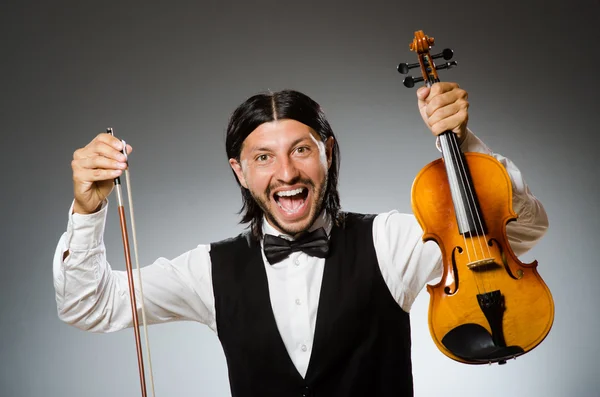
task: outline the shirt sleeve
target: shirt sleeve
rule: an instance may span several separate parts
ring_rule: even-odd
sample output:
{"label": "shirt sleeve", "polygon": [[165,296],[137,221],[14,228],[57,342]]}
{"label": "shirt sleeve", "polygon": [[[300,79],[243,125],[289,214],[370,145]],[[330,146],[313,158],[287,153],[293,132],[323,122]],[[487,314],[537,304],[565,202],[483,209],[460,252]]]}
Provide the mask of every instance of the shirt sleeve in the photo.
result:
{"label": "shirt sleeve", "polygon": [[[133,326],[127,272],[113,270],[106,259],[106,251],[103,238],[108,203],[104,203],[100,211],[90,215],[73,214],[71,208],[66,231],[60,238],[56,248],[53,263],[53,276],[58,315],[61,320],[80,329],[95,332],[112,332]],[[201,245],[173,259],[160,258],[150,265],[141,267],[141,275],[147,324],[163,323],[173,321],[197,321],[205,324],[216,331],[216,326],[212,283],[209,245]],[[142,320],[139,273],[134,269],[135,294],[140,324]]]}
{"label": "shirt sleeve", "polygon": [[[373,228],[374,243],[378,261],[384,279],[393,297],[405,311],[408,313],[418,293],[422,290],[426,283],[442,275],[442,264],[441,251],[434,241],[423,243],[422,238],[423,231],[413,214],[402,214],[395,210],[380,214],[375,218]],[[541,203],[531,192],[518,168],[511,160],[490,150],[475,134],[468,130],[467,135],[460,147],[465,152],[477,152],[491,155],[505,167],[511,180],[513,193],[513,209],[518,215],[517,221],[509,222],[506,229],[510,245],[517,256],[524,254],[540,240],[548,228],[548,220],[547,215]]]}

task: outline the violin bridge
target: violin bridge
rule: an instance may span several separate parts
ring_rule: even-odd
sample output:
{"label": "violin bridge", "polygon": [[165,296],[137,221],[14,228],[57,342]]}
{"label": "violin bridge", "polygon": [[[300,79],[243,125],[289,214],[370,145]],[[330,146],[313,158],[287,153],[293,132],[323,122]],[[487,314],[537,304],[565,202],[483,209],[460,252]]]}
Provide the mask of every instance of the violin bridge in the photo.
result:
{"label": "violin bridge", "polygon": [[477,271],[482,271],[490,269],[494,267],[497,267],[499,265],[495,262],[494,258],[484,258],[486,259],[477,260],[467,264],[467,266],[470,270]]}

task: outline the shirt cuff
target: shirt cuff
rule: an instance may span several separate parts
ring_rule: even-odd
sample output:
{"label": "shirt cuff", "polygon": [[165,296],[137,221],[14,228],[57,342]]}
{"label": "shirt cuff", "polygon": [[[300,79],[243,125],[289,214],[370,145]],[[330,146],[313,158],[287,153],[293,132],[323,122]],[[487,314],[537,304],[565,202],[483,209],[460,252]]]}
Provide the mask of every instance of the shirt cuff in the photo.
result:
{"label": "shirt cuff", "polygon": [[86,251],[98,247],[103,241],[108,203],[106,199],[102,204],[100,210],[91,214],[83,214],[73,213],[74,200],[69,210],[69,216],[67,228],[66,240],[67,248],[72,251]]}

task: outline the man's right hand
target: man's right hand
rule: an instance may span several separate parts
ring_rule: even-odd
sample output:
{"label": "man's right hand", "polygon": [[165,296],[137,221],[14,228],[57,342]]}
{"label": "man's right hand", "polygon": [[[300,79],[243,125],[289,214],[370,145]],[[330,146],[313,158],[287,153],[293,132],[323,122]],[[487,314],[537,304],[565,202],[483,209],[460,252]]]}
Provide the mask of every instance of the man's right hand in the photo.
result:
{"label": "man's right hand", "polygon": [[[88,145],[75,151],[72,162],[74,189],[74,213],[86,214],[95,213],[114,188],[114,178],[120,176],[127,166],[126,157],[122,154],[123,142],[110,134],[106,133],[100,133]],[[131,153],[132,147],[127,144],[127,154]]]}

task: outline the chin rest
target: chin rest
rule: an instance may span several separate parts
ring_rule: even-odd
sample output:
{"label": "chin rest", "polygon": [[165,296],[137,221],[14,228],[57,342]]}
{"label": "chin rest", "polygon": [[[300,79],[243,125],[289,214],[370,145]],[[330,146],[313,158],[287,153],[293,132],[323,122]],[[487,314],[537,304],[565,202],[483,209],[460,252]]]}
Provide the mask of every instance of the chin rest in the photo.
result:
{"label": "chin rest", "polygon": [[478,324],[468,323],[459,326],[448,332],[442,339],[442,344],[453,354],[458,357],[474,363],[479,363],[500,362],[502,365],[506,360],[524,353],[524,350],[518,346],[497,346],[494,342],[491,334],[482,326]]}

